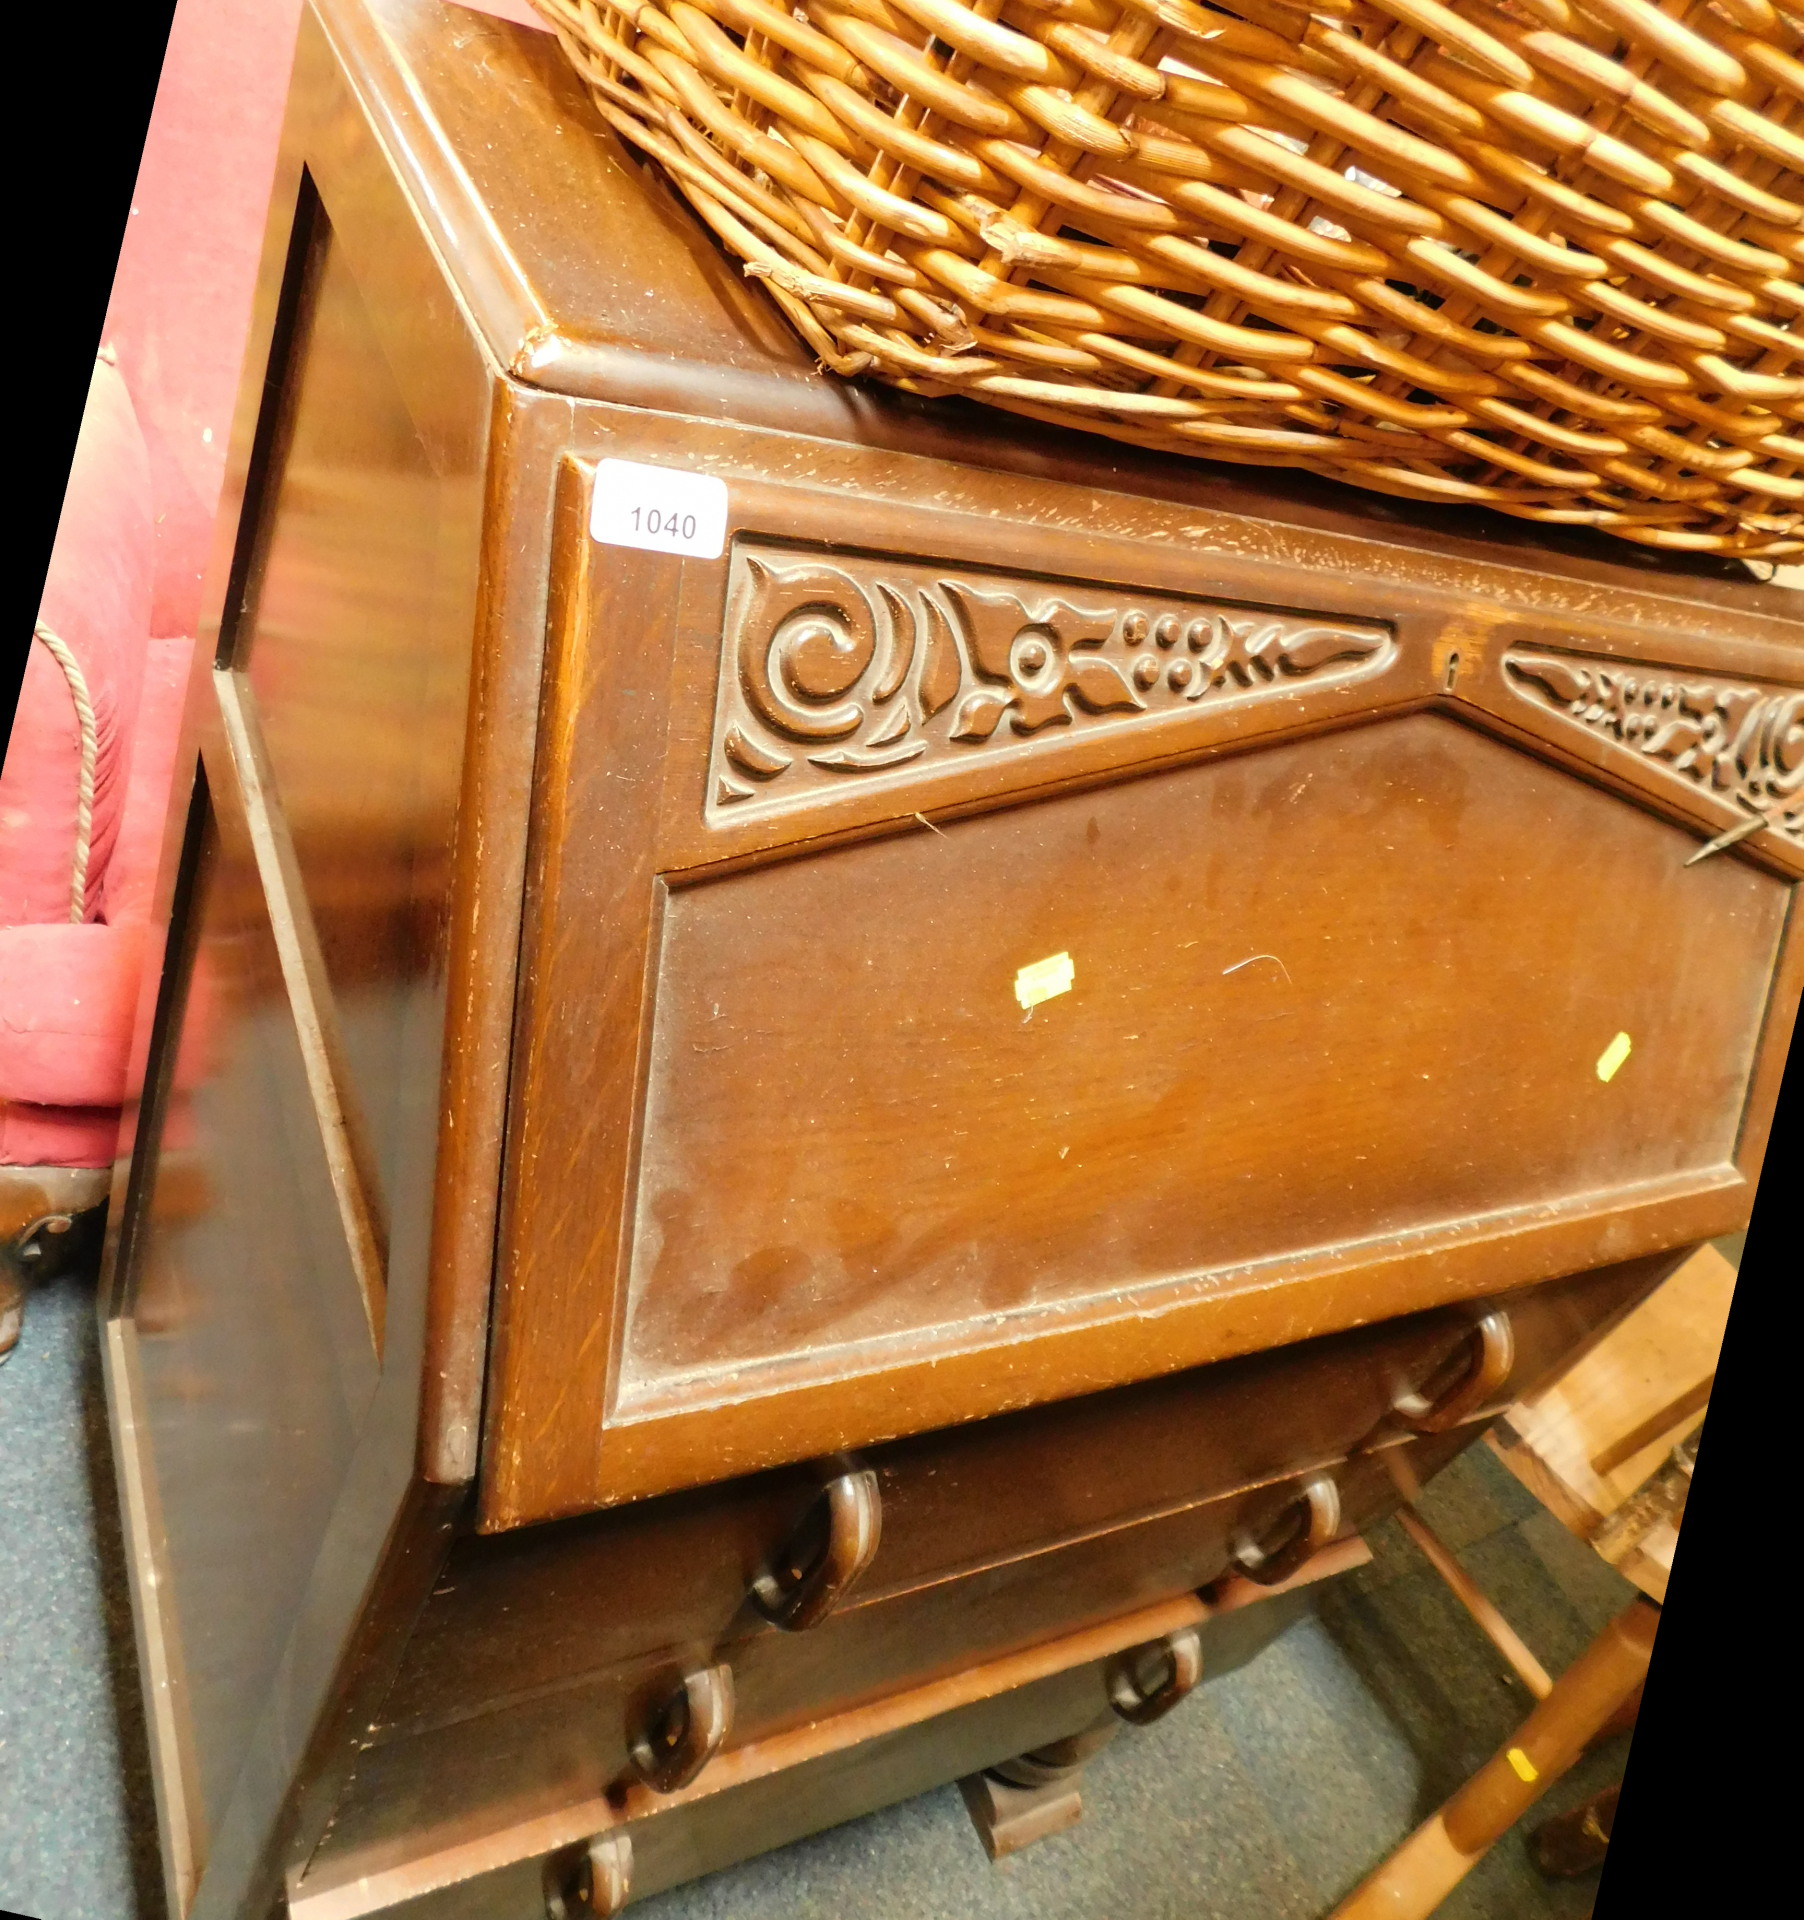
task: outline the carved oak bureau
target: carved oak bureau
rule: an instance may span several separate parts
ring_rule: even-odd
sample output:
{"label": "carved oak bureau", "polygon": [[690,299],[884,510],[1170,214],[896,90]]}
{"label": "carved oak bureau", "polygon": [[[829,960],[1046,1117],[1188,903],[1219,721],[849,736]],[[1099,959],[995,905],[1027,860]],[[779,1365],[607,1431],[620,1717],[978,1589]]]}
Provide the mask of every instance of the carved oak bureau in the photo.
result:
{"label": "carved oak bureau", "polygon": [[1804,664],[1793,595],[1728,568],[1209,466],[824,378],[676,200],[607,137],[548,37],[434,0],[314,0],[304,17],[225,517],[164,861],[165,957],[145,984],[133,1135],[110,1225],[103,1327],[170,1898],[196,1920],[597,1912],[938,1783],[991,1770],[1032,1787],[1274,1632],[1306,1578],[1706,1240],[1745,1224],[1799,996]]}

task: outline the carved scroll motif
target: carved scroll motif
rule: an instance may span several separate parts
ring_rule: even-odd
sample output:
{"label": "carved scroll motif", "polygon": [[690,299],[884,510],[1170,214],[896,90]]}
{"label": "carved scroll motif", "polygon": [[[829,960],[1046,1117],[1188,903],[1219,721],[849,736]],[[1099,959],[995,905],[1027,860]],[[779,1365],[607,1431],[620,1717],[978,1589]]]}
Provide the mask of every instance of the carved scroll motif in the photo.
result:
{"label": "carved scroll motif", "polygon": [[1507,676],[1519,695],[1663,764],[1700,786],[1735,800],[1781,834],[1804,843],[1804,692],[1723,682],[1660,670],[1586,664],[1568,657],[1513,650],[1503,658]]}
{"label": "carved scroll motif", "polygon": [[1386,628],[1279,615],[1163,596],[1125,598],[1113,589],[1061,588],[977,569],[821,558],[771,547],[743,546],[733,556],[724,642],[722,699],[715,729],[711,812],[726,813],[927,762],[944,766],[1056,731],[1119,726],[1284,688],[1301,680],[1365,678],[1391,664],[1396,648]]}

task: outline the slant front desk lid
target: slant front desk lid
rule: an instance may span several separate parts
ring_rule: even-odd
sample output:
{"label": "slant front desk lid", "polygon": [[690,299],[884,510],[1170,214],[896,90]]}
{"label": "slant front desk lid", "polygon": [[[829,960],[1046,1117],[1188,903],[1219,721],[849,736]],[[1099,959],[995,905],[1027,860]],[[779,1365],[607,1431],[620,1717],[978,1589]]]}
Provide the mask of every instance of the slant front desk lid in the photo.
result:
{"label": "slant front desk lid", "polygon": [[316,11],[530,437],[558,466],[480,1492],[485,1527],[509,1527],[842,1450],[1685,1245],[1745,1222],[1799,993],[1792,896],[1804,863],[1804,662],[1792,593],[1487,519],[1347,498],[1323,483],[1206,467],[822,378],[677,202],[604,133],[547,37],[431,0],[315,0]]}
{"label": "slant front desk lid", "polygon": [[[581,408],[560,486],[503,1232],[486,1499],[501,1525],[837,1450],[1647,1253],[1728,1230],[1745,1217],[1798,992],[1789,910],[1803,855],[1799,655],[1765,619],[1710,639],[1652,595],[1581,613],[1546,580],[1470,564],[1462,586],[1322,535],[1315,564],[1179,546],[1159,502],[1112,503],[1107,532],[1078,527],[1087,491],[1009,485],[975,467],[793,443],[767,470],[743,430],[662,424]],[[595,500],[621,458],[725,484],[720,552],[672,556],[594,538]]]}

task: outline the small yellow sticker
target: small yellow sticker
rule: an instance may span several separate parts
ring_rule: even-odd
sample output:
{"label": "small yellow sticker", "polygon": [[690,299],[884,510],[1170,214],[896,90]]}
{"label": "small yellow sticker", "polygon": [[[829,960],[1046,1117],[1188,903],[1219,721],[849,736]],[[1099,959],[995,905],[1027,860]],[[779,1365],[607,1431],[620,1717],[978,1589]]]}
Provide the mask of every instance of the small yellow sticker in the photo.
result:
{"label": "small yellow sticker", "polygon": [[1507,1750],[1507,1758],[1513,1770],[1524,1783],[1533,1784],[1539,1777],[1539,1771],[1523,1750],[1518,1747],[1513,1747]]}
{"label": "small yellow sticker", "polygon": [[1022,1008],[1028,1011],[1045,1001],[1063,994],[1071,989],[1074,979],[1074,966],[1069,952],[1061,952],[1018,969],[1015,981],[1015,995]]}
{"label": "small yellow sticker", "polygon": [[1596,1073],[1600,1081],[1606,1083],[1611,1080],[1630,1055],[1632,1042],[1627,1032],[1618,1032],[1597,1060]]}

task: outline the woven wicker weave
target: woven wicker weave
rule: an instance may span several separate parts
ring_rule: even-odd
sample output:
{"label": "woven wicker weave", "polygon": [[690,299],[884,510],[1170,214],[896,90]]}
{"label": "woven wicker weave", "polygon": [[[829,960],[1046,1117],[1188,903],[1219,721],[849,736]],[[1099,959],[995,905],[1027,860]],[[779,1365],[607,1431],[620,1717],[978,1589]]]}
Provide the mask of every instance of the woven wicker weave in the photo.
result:
{"label": "woven wicker weave", "polygon": [[1646,544],[1756,557],[1804,551],[1804,17],[1761,0],[1310,0],[1235,0],[1233,12],[1175,0],[771,0],[536,0],[610,125],[660,164],[727,248],[760,278],[828,368],[930,394],[953,393],[1144,445],[1249,464],[1298,466],[1392,495],[1488,505],[1532,520],[1593,525]]}

